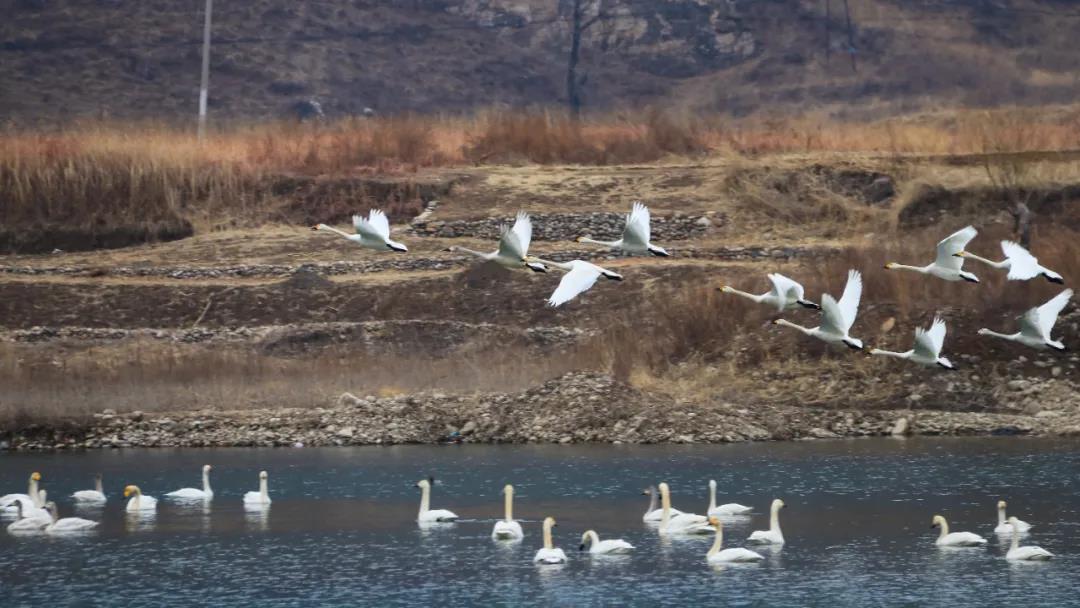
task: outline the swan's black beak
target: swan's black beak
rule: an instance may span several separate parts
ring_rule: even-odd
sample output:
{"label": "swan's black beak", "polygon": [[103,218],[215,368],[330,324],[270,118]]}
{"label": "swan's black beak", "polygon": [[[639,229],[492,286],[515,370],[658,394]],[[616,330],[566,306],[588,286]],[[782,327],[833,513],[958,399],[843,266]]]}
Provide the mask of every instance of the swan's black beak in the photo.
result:
{"label": "swan's black beak", "polygon": [[583,543],[579,545],[579,551],[584,551],[586,547],[587,546]]}
{"label": "swan's black beak", "polygon": [[1065,282],[1063,278],[1059,277],[1054,277],[1046,276],[1046,278],[1049,282],[1057,284],[1062,284],[1062,286]]}

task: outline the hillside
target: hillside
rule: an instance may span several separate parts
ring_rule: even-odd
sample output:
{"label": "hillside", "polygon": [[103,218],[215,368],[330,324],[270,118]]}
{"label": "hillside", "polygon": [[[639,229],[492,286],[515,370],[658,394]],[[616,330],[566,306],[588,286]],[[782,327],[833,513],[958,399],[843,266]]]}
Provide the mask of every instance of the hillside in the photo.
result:
{"label": "hillside", "polygon": [[[848,41],[842,0],[669,0],[610,0],[603,15],[583,36],[580,74],[585,109],[606,109],[653,104],[738,114],[813,110],[878,115],[939,106],[1039,105],[1075,99],[1080,90],[1077,49],[1071,38],[1080,21],[1075,3],[1062,0],[851,0],[852,45]],[[453,112],[492,104],[545,105],[565,103],[570,0],[450,0],[289,2],[277,0],[216,4],[211,89],[211,114],[219,122],[289,116],[298,102],[317,99],[330,117],[358,113],[368,106],[381,114],[404,110]],[[166,0],[6,0],[0,38],[0,119],[15,125],[97,117],[173,120],[191,116],[197,100],[203,3]]]}

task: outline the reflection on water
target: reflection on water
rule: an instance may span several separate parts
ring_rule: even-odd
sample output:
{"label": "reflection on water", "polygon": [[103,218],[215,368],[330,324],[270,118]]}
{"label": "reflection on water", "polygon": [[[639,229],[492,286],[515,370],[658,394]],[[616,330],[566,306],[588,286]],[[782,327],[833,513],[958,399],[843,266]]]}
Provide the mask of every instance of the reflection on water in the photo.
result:
{"label": "reflection on water", "polygon": [[[444,605],[830,605],[1069,605],[1080,593],[1080,447],[1074,441],[974,440],[849,441],[727,446],[510,446],[118,451],[2,455],[0,493],[24,491],[29,472],[37,470],[63,512],[102,522],[94,532],[70,537],[0,534],[0,606],[59,605],[356,605],[389,606]],[[753,529],[767,529],[769,501],[780,496],[790,506],[780,514],[787,546],[752,546],[766,558],[762,563],[710,565],[704,560],[713,536],[660,535],[655,524],[643,524],[641,488],[664,480],[671,484],[677,507],[688,513],[705,513],[708,478],[718,479],[720,502],[735,501],[756,507],[752,517],[723,517],[725,547],[743,546]],[[100,470],[107,480],[137,479],[148,495],[157,495],[182,485],[206,462],[215,468],[213,501],[161,501],[155,512],[125,513],[119,487],[106,487],[107,505],[72,504],[67,496]],[[1047,564],[1009,563],[1003,558],[1010,537],[995,535],[997,499],[1034,526],[1025,543],[1040,545],[1060,556]],[[433,473],[439,478],[436,504],[462,516],[456,523],[418,524],[415,480]],[[945,515],[955,530],[969,530],[990,539],[989,547],[937,548],[929,524],[934,513]],[[502,486],[515,484],[515,514],[526,532],[522,541],[492,541],[491,528],[503,512]],[[541,543],[541,520],[549,514],[558,519],[554,543],[568,553],[567,564],[538,566],[531,562]],[[622,538],[637,547],[630,555],[603,556],[577,551],[582,532],[591,527],[604,538]],[[245,505],[241,497],[264,468],[274,481],[272,506]]]}

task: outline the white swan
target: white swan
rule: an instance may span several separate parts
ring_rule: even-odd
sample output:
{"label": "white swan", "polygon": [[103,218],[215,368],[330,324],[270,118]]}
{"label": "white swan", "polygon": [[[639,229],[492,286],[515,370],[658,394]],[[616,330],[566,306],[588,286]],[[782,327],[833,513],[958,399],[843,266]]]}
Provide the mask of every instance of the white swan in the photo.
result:
{"label": "white swan", "polygon": [[1003,240],[1000,244],[1006,260],[995,262],[966,251],[961,251],[953,255],[958,257],[973,259],[998,269],[1004,269],[1008,270],[1007,279],[1025,281],[1041,275],[1051,282],[1060,284],[1064,284],[1064,278],[1059,274],[1039,264],[1037,259],[1026,249],[1013,241]]}
{"label": "white swan", "polygon": [[631,212],[626,216],[622,238],[615,241],[599,241],[586,236],[578,238],[577,242],[596,244],[619,250],[632,255],[641,255],[650,254],[667,258],[670,254],[663,248],[651,244],[650,213],[648,208],[639,201],[634,201]]}
{"label": "white swan", "polygon": [[44,531],[48,534],[60,534],[64,533],[85,531],[94,528],[98,526],[98,522],[76,517],[62,518],[58,518],[58,513],[56,503],[49,501],[46,506],[50,516],[49,524],[45,526]]}
{"label": "white swan", "polygon": [[82,490],[74,492],[71,496],[76,502],[91,503],[97,503],[106,502],[107,499],[103,491],[103,478],[101,472],[95,475],[95,490]]}
{"label": "white swan", "polygon": [[770,525],[768,530],[762,531],[754,531],[746,541],[750,543],[778,545],[785,545],[785,540],[780,527],[779,520],[779,511],[786,506],[783,500],[778,499],[774,499],[771,504],[770,513]]}
{"label": "white swan", "polygon": [[562,549],[554,547],[552,536],[552,528],[557,525],[555,519],[551,517],[546,517],[543,523],[543,547],[537,551],[534,557],[534,563],[549,564],[559,564],[567,562],[566,556]]}
{"label": "white swan", "polygon": [[588,547],[589,554],[625,554],[629,553],[635,549],[633,545],[623,540],[619,539],[600,540],[598,534],[593,530],[588,530],[583,534],[579,548],[580,551],[584,551]]}
{"label": "white swan", "polygon": [[566,271],[557,288],[547,300],[548,306],[557,307],[572,299],[591,288],[600,276],[612,280],[623,281],[622,275],[582,260],[572,260],[566,263],[554,262],[531,256],[526,260],[530,263],[551,266]]}
{"label": "white swan", "polygon": [[1006,518],[1006,509],[1007,503],[1003,500],[999,500],[997,504],[997,513],[998,523],[994,530],[995,533],[1001,535],[1012,534],[1014,530],[1014,526],[1011,522],[1015,520],[1016,528],[1022,533],[1028,532],[1032,526],[1026,522],[1013,517]]}
{"label": "white swan", "polygon": [[884,265],[885,269],[902,269],[931,275],[949,281],[966,281],[978,284],[979,280],[974,274],[962,270],[964,258],[954,255],[963,251],[965,247],[977,234],[976,229],[970,225],[941,240],[937,245],[935,261],[923,267],[905,265],[891,262]]}
{"label": "white swan", "polygon": [[1010,547],[1006,555],[1006,559],[1012,561],[1047,561],[1055,556],[1048,551],[1037,546],[1019,546],[1019,538],[1021,534],[1020,523],[1015,517],[1010,517],[1009,522],[1012,527],[1012,538]]}
{"label": "white swan", "polygon": [[[652,486],[643,490],[641,494],[649,496],[649,504],[643,518],[643,522],[661,522],[663,509],[659,507],[659,492],[655,486]],[[682,512],[673,507],[669,510],[672,515],[680,515]]]}
{"label": "white swan", "polygon": [[189,499],[187,500],[200,499],[207,500],[212,499],[214,494],[210,486],[209,479],[209,474],[212,467],[208,463],[202,466],[202,489],[192,488],[183,488],[166,494],[167,497],[178,499]]}
{"label": "white swan", "polygon": [[243,497],[243,503],[247,505],[268,505],[272,502],[268,492],[268,475],[266,471],[259,472],[259,491],[247,491]]}
{"label": "white swan", "polygon": [[706,555],[707,562],[711,564],[719,563],[742,562],[755,562],[764,560],[764,556],[751,550],[743,548],[736,548],[722,549],[723,539],[722,522],[714,516],[709,518],[709,523],[715,526],[716,532],[714,543],[709,550]]}
{"label": "white swan", "polygon": [[125,498],[131,497],[125,507],[127,512],[135,512],[156,511],[157,499],[151,496],[143,495],[139,487],[134,485],[129,485],[124,488],[123,494]]}
{"label": "white swan", "polygon": [[838,303],[830,294],[823,294],[821,299],[822,319],[819,327],[809,328],[781,319],[774,320],[775,324],[794,328],[808,335],[832,344],[838,344],[842,343],[852,349],[860,350],[864,347],[861,340],[850,337],[849,332],[856,318],[862,290],[862,283],[861,274],[855,270],[850,270],[845,288],[841,298]]}
{"label": "white swan", "polygon": [[940,356],[946,332],[945,322],[939,318],[935,318],[931,326],[927,331],[922,328],[916,328],[915,332],[914,349],[904,352],[888,351],[874,348],[870,351],[870,355],[880,355],[909,360],[920,365],[931,367],[936,366],[955,371],[955,366],[946,358]]}
{"label": "white swan", "polygon": [[662,482],[658,486],[661,497],[662,512],[659,530],[660,534],[701,534],[712,533],[713,529],[709,526],[707,517],[695,514],[681,513],[674,516],[671,512],[671,505],[670,490],[668,484]]}
{"label": "white swan", "polygon": [[366,221],[361,215],[353,215],[352,217],[355,234],[350,234],[321,223],[312,227],[312,230],[333,232],[364,247],[377,250],[384,250],[388,249],[401,252],[408,252],[407,246],[390,238],[390,226],[387,216],[380,210],[372,208]]}
{"label": "white swan", "polygon": [[433,477],[417,482],[416,487],[420,488],[422,493],[420,507],[418,517],[418,522],[451,522],[457,520],[458,516],[449,510],[441,509],[434,510],[430,509],[430,498],[431,486],[435,481]]}
{"label": "white swan", "polygon": [[526,259],[531,242],[532,232],[531,218],[524,212],[519,212],[512,227],[502,226],[498,248],[495,252],[485,253],[458,246],[452,246],[447,249],[452,252],[461,251],[510,269],[518,269],[524,266],[536,272],[546,272],[546,267],[542,264],[530,262]]}
{"label": "white swan", "polygon": [[728,503],[717,506],[716,501],[716,492],[717,484],[715,480],[709,480],[708,484],[710,500],[707,515],[712,516],[746,515],[751,513],[754,508],[735,503]]}
{"label": "white swan", "polygon": [[723,292],[735,294],[760,304],[764,304],[774,308],[781,312],[787,310],[802,307],[813,309],[820,309],[819,305],[806,300],[803,285],[779,273],[773,273],[766,275],[773,287],[770,291],[760,295],[756,295],[738,290],[726,284],[718,289]]}
{"label": "white swan", "polygon": [[937,546],[963,547],[972,546],[980,546],[986,544],[987,540],[980,536],[969,532],[956,532],[950,533],[948,524],[944,517],[940,515],[934,515],[932,521],[932,528],[939,527],[940,531],[939,535],[935,542]]}
{"label": "white swan", "polygon": [[520,523],[513,519],[513,498],[514,490],[512,485],[507,484],[502,491],[504,495],[504,519],[496,522],[491,535],[493,540],[519,540],[523,538],[523,531]]}
{"label": "white swan", "polygon": [[1042,350],[1049,348],[1060,351],[1065,351],[1067,347],[1059,340],[1052,340],[1051,332],[1059,314],[1065,307],[1073,294],[1073,289],[1066,289],[1047,302],[1040,306],[1029,309],[1025,314],[1018,318],[1020,331],[1014,334],[1003,334],[984,328],[978,330],[977,334],[990,336],[1017,342],[1033,348]]}
{"label": "white swan", "polygon": [[26,494],[15,493],[5,495],[0,498],[0,509],[14,513],[18,508],[13,504],[17,500],[22,500],[30,503],[31,505],[39,508],[45,506],[38,503],[39,498],[38,494],[41,477],[40,473],[35,471],[31,474],[28,484],[28,490]]}
{"label": "white swan", "polygon": [[19,499],[13,502],[17,515],[17,519],[6,527],[7,531],[12,533],[41,531],[46,526],[52,522],[51,516],[47,510],[31,506],[26,507],[30,502]]}

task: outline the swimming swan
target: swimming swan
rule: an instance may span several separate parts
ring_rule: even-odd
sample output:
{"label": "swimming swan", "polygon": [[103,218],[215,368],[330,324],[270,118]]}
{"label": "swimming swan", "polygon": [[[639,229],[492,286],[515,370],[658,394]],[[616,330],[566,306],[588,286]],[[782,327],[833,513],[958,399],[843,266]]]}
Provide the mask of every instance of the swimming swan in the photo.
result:
{"label": "swimming swan", "polygon": [[875,349],[870,350],[870,355],[880,355],[909,360],[920,365],[931,367],[936,366],[955,371],[955,366],[946,358],[940,356],[946,333],[946,324],[941,318],[935,318],[930,328],[926,330],[920,327],[915,330],[914,348],[905,352],[898,352]]}
{"label": "swimming swan", "polygon": [[744,292],[727,285],[721,286],[719,290],[726,293],[731,293],[761,304],[776,308],[780,312],[801,307],[813,309],[820,309],[819,305],[806,300],[803,286],[797,282],[779,273],[772,273],[767,275],[772,287],[770,291],[760,295]]}
{"label": "swimming swan", "polygon": [[513,519],[513,498],[514,490],[512,485],[507,484],[502,491],[504,495],[504,519],[496,522],[491,535],[493,540],[519,540],[523,538],[523,531],[520,523]]}
{"label": "swimming swan", "polygon": [[312,227],[312,230],[333,232],[349,240],[367,248],[383,251],[387,249],[400,252],[408,252],[407,247],[403,244],[390,239],[390,226],[387,216],[380,210],[372,208],[366,221],[361,215],[353,215],[352,217],[355,234],[350,234],[321,223]]}
{"label": "swimming swan", "polygon": [[681,513],[674,516],[671,512],[671,503],[669,485],[663,482],[658,485],[661,496],[662,514],[659,529],[660,534],[701,534],[712,533],[713,529],[709,526],[707,517],[695,514]]}
{"label": "swimming swan", "polygon": [[749,543],[762,544],[783,545],[786,543],[780,527],[779,520],[779,511],[786,506],[783,500],[778,499],[774,499],[771,504],[770,513],[770,525],[768,530],[764,531],[753,531],[747,541]]}
{"label": "swimming swan", "polygon": [[64,533],[85,531],[94,528],[98,526],[98,522],[76,517],[63,518],[63,519],[58,518],[58,513],[56,503],[49,501],[46,506],[50,514],[50,520],[43,530],[48,534],[60,534]]}
{"label": "swimming swan", "polygon": [[527,258],[527,263],[546,265],[566,271],[557,288],[547,300],[548,306],[557,307],[569,301],[584,292],[590,289],[601,276],[611,280],[622,281],[623,277],[619,274],[583,260],[572,260],[566,263],[554,262],[531,256]]}
{"label": "swimming swan", "polygon": [[[660,522],[662,517],[662,510],[659,506],[659,493],[655,486],[652,486],[643,490],[641,494],[649,496],[649,504],[643,518],[643,522]],[[683,513],[677,509],[673,507],[669,510],[672,515],[678,515]]]}
{"label": "swimming swan", "polygon": [[534,557],[534,563],[547,564],[559,564],[567,562],[566,556],[562,549],[554,547],[552,537],[552,528],[557,525],[555,519],[551,517],[546,517],[543,523],[543,547],[537,551]]}
{"label": "swimming swan", "polygon": [[1064,284],[1064,278],[1059,274],[1040,265],[1037,259],[1026,249],[1013,241],[1003,240],[1000,245],[1006,259],[1000,262],[995,262],[978,256],[966,251],[961,251],[953,255],[963,258],[970,258],[995,268],[1008,270],[1007,279],[1025,281],[1041,275],[1053,283]]}
{"label": "swimming swan", "polygon": [[717,484],[715,480],[710,480],[708,483],[710,500],[707,512],[708,516],[719,516],[746,515],[751,513],[754,508],[735,503],[729,503],[717,506],[716,501],[716,492]]}
{"label": "swimming swan", "polygon": [[954,255],[963,251],[966,246],[977,234],[977,230],[972,226],[968,226],[941,240],[936,247],[936,260],[924,267],[911,266],[894,263],[885,264],[885,269],[899,269],[912,271],[937,277],[949,281],[966,281],[978,284],[979,280],[974,274],[962,270],[964,258]]}
{"label": "swimming swan", "polygon": [[957,532],[949,533],[948,523],[942,515],[933,515],[931,528],[940,527],[940,532],[938,537],[935,542],[936,546],[948,546],[955,547],[978,546],[985,545],[987,540],[973,533],[967,532]]}
{"label": "swimming swan", "polygon": [[1009,522],[1013,529],[1012,538],[1010,548],[1006,554],[1006,559],[1012,561],[1045,561],[1050,559],[1055,556],[1048,551],[1037,546],[1019,546],[1019,539],[1021,532],[1019,525],[1020,522],[1014,517],[1010,517]]}
{"label": "swimming swan", "polygon": [[619,539],[600,540],[597,533],[593,530],[588,530],[583,534],[579,548],[580,551],[585,551],[587,546],[589,554],[625,554],[631,552],[635,547],[626,541]]}
{"label": "swimming swan", "polygon": [[243,503],[247,505],[268,505],[272,502],[268,492],[268,475],[266,471],[259,472],[259,491],[247,491],[243,497]]}
{"label": "swimming swan", "polygon": [[14,513],[18,508],[13,504],[16,500],[21,499],[29,503],[33,506],[41,508],[44,504],[38,504],[39,497],[38,494],[41,477],[40,473],[35,471],[30,475],[28,486],[28,492],[25,494],[14,493],[5,495],[0,498],[0,508]]}
{"label": "swimming swan", "polygon": [[623,234],[621,239],[614,241],[599,241],[586,236],[578,238],[577,242],[596,244],[619,250],[631,255],[641,255],[650,254],[667,258],[670,254],[665,249],[650,244],[650,210],[638,200],[632,204],[632,209],[625,219]]}
{"label": "swimming swan", "polygon": [[30,503],[20,500],[16,500],[13,504],[16,510],[17,516],[16,520],[7,526],[7,531],[12,533],[25,532],[34,532],[39,531],[52,522],[51,516],[47,510],[39,509],[35,507],[30,507],[30,510],[24,510],[25,505]]}
{"label": "swimming swan", "polygon": [[515,270],[524,266],[536,272],[546,272],[547,268],[542,264],[530,262],[526,259],[531,242],[532,232],[531,218],[524,212],[519,211],[512,227],[502,226],[498,248],[495,252],[485,253],[458,246],[452,246],[447,249],[452,252],[462,251],[487,261],[491,261],[503,267]]}
{"label": "swimming swan", "polygon": [[458,516],[451,511],[443,509],[430,510],[430,498],[431,486],[435,481],[433,477],[417,482],[416,487],[420,488],[422,493],[420,507],[417,522],[451,522],[457,520]]}
{"label": "swimming swan", "polygon": [[126,506],[126,512],[133,512],[156,511],[157,499],[151,496],[146,496],[142,494],[140,488],[134,485],[129,485],[124,488],[123,497],[131,497]]}
{"label": "swimming swan", "polygon": [[860,350],[864,347],[861,340],[850,337],[849,332],[856,318],[862,290],[862,283],[861,274],[855,270],[850,270],[845,288],[841,298],[838,303],[830,294],[823,294],[821,298],[822,319],[819,327],[807,328],[783,319],[774,320],[774,324],[786,326],[797,329],[805,334],[833,344],[838,344],[842,343],[855,350]]}
{"label": "swimming swan", "polygon": [[212,467],[208,463],[202,466],[202,489],[190,488],[183,488],[166,494],[167,497],[182,499],[201,499],[208,500],[213,498],[213,492],[210,486],[209,479],[209,474]]}
{"label": "swimming swan", "polygon": [[753,562],[765,560],[763,556],[751,550],[743,548],[736,548],[722,549],[723,539],[722,523],[717,517],[711,516],[708,522],[717,528],[714,543],[707,553],[706,558],[708,563]]}
{"label": "swimming swan", "polygon": [[1060,313],[1065,307],[1073,294],[1073,289],[1066,289],[1050,300],[1040,306],[1029,309],[1025,314],[1018,318],[1020,331],[1014,334],[1001,334],[985,328],[979,329],[977,333],[1007,340],[1015,341],[1030,347],[1041,350],[1049,348],[1060,351],[1065,351],[1066,347],[1060,340],[1056,341],[1051,338],[1051,332]]}
{"label": "swimming swan", "polygon": [[106,502],[106,497],[103,491],[103,478],[101,472],[95,475],[95,490],[83,490],[74,492],[71,496],[76,502],[93,503],[97,503]]}
{"label": "swimming swan", "polygon": [[1014,528],[1010,520],[1016,520],[1016,528],[1022,533],[1028,532],[1032,526],[1026,522],[1015,518],[1006,518],[1006,511],[1007,503],[1003,500],[999,500],[997,504],[997,511],[998,523],[993,532],[1000,535],[1013,534]]}

